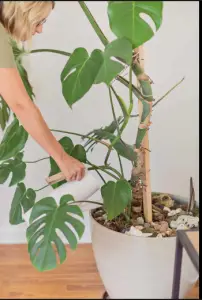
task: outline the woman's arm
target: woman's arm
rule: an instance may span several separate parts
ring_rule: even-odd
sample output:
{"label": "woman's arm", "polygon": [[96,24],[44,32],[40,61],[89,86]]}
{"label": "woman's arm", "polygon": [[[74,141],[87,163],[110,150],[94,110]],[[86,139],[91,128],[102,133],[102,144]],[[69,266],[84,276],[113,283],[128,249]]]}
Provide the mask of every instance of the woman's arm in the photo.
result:
{"label": "woman's arm", "polygon": [[22,124],[25,129],[46,152],[54,159],[65,176],[67,180],[80,180],[83,178],[85,171],[84,165],[77,160],[70,156],[65,152],[60,144],[55,138],[49,129],[36,105],[32,102],[27,93],[17,69],[15,68],[0,68],[0,93]]}

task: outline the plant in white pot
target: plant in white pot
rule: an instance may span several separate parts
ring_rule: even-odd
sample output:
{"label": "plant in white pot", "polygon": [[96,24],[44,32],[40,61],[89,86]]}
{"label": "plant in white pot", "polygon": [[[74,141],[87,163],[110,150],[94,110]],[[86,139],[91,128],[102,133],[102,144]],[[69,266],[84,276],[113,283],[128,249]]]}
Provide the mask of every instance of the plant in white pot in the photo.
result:
{"label": "plant in white pot", "polygon": [[[150,17],[158,30],[162,24],[163,1],[109,1],[107,9],[110,27],[117,38],[110,43],[101,30],[84,2],[80,0],[79,4],[104,45],[104,50],[96,49],[90,54],[83,48],[76,48],[72,54],[60,50],[42,49],[31,51],[33,53],[50,51],[70,57],[61,73],[61,81],[63,96],[70,108],[85,95],[93,85],[104,83],[109,93],[109,99],[112,110],[113,120],[111,124],[102,128],[94,130],[85,135],[61,130],[52,130],[64,133],[64,137],[59,141],[66,151],[87,165],[89,170],[93,170],[98,173],[103,182],[101,189],[103,203],[96,203],[99,207],[91,211],[90,215],[92,226],[92,241],[96,262],[102,279],[110,298],[167,298],[171,297],[176,230],[180,228],[185,229],[198,226],[198,212],[193,201],[190,206],[172,195],[149,192],[147,161],[149,152],[145,145],[152,110],[164,97],[156,101],[152,95],[151,80],[145,73],[143,68],[141,47],[153,37],[154,33],[149,24],[143,19],[141,14],[145,14]],[[78,241],[84,233],[83,215],[79,205],[71,195],[63,195],[58,203],[53,197],[47,197],[36,201],[36,190],[26,187],[23,181],[26,174],[26,166],[29,162],[23,160],[23,150],[29,137],[14,115],[13,120],[6,130],[0,145],[0,183],[4,184],[12,173],[10,186],[17,185],[10,211],[10,223],[16,225],[24,222],[23,216],[27,211],[31,212],[27,233],[28,249],[31,261],[36,268],[40,271],[50,270],[55,268],[66,260],[66,250],[64,244],[57,230],[62,231],[72,249],[76,249]],[[132,141],[131,145],[124,142],[122,135],[132,117],[139,117],[132,115],[136,98],[139,102],[140,121],[137,131],[136,142]],[[194,268],[185,254],[182,273],[181,296],[197,278]],[[19,71],[29,95],[34,100],[34,95],[21,59],[26,52],[13,43],[14,52]],[[89,158],[89,151],[96,151],[96,145],[101,143],[106,149],[106,156],[102,164],[92,163]],[[2,104],[1,111],[1,124],[3,130],[6,126],[9,119],[9,110],[2,98]],[[116,90],[113,84],[114,80],[118,81],[128,89],[128,97],[125,102]],[[132,168],[132,176],[128,179],[124,174],[123,159],[130,160]],[[120,170],[109,164],[110,155],[118,155]],[[50,162],[50,175],[58,174],[59,170],[56,164],[51,158],[47,158]],[[82,144],[74,145],[69,135],[82,136]],[[116,117],[113,100],[119,103],[122,114]],[[129,80],[119,74],[127,67],[129,67]],[[106,181],[104,173],[112,177],[113,181]],[[54,189],[65,181],[52,185]],[[170,93],[179,83],[169,91]],[[138,85],[134,85],[135,79]]]}

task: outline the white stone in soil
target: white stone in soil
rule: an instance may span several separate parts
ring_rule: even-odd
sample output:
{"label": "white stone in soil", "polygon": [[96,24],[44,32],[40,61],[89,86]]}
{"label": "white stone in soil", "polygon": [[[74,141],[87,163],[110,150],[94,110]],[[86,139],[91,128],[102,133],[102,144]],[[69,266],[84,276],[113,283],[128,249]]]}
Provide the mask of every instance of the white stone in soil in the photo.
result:
{"label": "white stone in soil", "polygon": [[131,226],[130,230],[124,233],[131,236],[144,237],[148,237],[152,235],[152,233],[144,233],[140,231],[140,230],[133,226]]}
{"label": "white stone in soil", "polygon": [[164,206],[163,210],[169,212],[172,210],[168,207]]}
{"label": "white stone in soil", "polygon": [[143,217],[138,217],[137,220],[137,224],[140,225],[144,225],[144,221]]}
{"label": "white stone in soil", "polygon": [[137,229],[133,226],[131,226],[129,231],[125,232],[125,234],[135,236],[142,236],[142,232],[138,229]]}
{"label": "white stone in soil", "polygon": [[177,225],[177,230],[185,230],[189,229],[185,224],[181,223],[182,224]]}
{"label": "white stone in soil", "polygon": [[136,226],[134,227],[138,230],[141,230],[145,227],[141,226]]}
{"label": "white stone in soil", "polygon": [[176,221],[172,220],[170,224],[171,229],[172,228],[179,229],[187,229],[195,227],[198,227],[199,219],[198,217],[194,217],[189,215],[182,215],[178,217]]}
{"label": "white stone in soil", "polygon": [[178,225],[177,222],[177,221],[172,220],[170,223],[170,227],[174,229],[176,229]]}
{"label": "white stone in soil", "polygon": [[180,213],[183,211],[181,210],[183,209],[179,208],[175,210],[171,210],[168,214],[168,216],[175,216],[175,215]]}

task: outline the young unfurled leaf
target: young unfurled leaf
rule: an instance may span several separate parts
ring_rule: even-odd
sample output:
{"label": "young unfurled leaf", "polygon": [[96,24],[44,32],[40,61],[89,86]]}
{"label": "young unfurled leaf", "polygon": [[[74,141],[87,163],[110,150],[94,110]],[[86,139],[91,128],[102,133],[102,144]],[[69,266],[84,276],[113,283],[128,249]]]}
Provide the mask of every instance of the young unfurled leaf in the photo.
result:
{"label": "young unfurled leaf", "polygon": [[116,61],[112,60],[112,58],[118,57],[125,61],[125,63],[130,64],[131,64],[132,56],[132,45],[128,40],[124,38],[120,38],[113,41],[109,44],[106,47],[104,53],[104,60],[101,67],[95,80],[95,83],[98,84],[102,82],[105,82],[108,86],[114,78],[124,69],[124,65]]}
{"label": "young unfurled leaf", "polygon": [[27,211],[33,207],[36,198],[36,194],[34,190],[30,189],[26,189],[25,185],[23,183],[19,183],[17,186],[12,202],[10,211],[9,216],[9,218],[10,224],[15,225],[17,225],[24,222],[22,215],[22,210],[23,210],[25,214]]}
{"label": "young unfurled leaf", "polygon": [[2,141],[0,145],[0,161],[2,160],[6,160],[15,156],[23,149],[25,145],[28,138],[28,134],[24,129],[23,127],[19,125],[19,121],[15,118],[6,131]]}
{"label": "young unfurled leaf", "polygon": [[17,156],[12,159],[5,161],[1,164],[0,165],[0,184],[4,184],[8,178],[10,174],[11,172],[12,174],[12,178],[10,183],[9,186],[12,186],[20,182],[25,178],[26,172],[26,164],[22,161],[23,155],[23,153],[19,153]]}
{"label": "young unfurled leaf", "polygon": [[[63,137],[59,142],[62,146],[66,153],[70,155],[75,158],[84,163],[86,162],[86,152],[83,146],[81,145],[76,145],[75,147],[72,141],[69,137]],[[51,170],[49,176],[55,175],[55,174],[60,172],[60,170],[58,166],[55,161],[51,158],[50,159]],[[64,184],[67,181],[63,180],[65,181],[62,181],[51,186],[54,188],[56,188]]]}
{"label": "young unfurled leaf", "polygon": [[65,99],[70,107],[87,93],[93,84],[102,64],[103,60],[103,53],[99,50],[94,50],[89,57],[87,50],[83,48],[78,48],[74,50],[62,72],[61,76],[62,88],[63,95]]}
{"label": "young unfurled leaf", "polygon": [[143,14],[151,18],[157,30],[161,27],[162,19],[163,1],[110,1],[108,5],[108,15],[111,31],[119,38],[125,37],[131,42],[134,48],[138,47],[146,42],[151,39],[154,33],[151,27],[148,22],[143,19]]}
{"label": "young unfurled leaf", "polygon": [[132,199],[132,192],[130,184],[125,180],[119,180],[116,182],[110,181],[105,184],[101,189],[101,193],[104,201],[104,208],[107,213],[107,217],[109,221],[121,214],[127,206],[128,206]]}
{"label": "young unfurled leaf", "polygon": [[[56,231],[57,230],[61,231],[70,245],[71,249],[76,249],[79,240],[82,236],[84,232],[84,224],[80,221],[78,217],[83,218],[82,212],[78,206],[72,203],[74,198],[70,195],[65,195],[60,199],[60,203],[58,206],[54,198],[50,197],[45,198],[37,202],[33,207],[30,218],[31,225],[28,227],[27,231],[28,249],[32,263],[36,268],[37,270],[42,271],[51,270],[57,267],[57,263],[56,254],[53,247],[53,243],[56,247],[56,250],[59,257],[59,264],[63,263],[66,258],[66,251],[64,243],[58,235]],[[68,226],[70,225],[73,227],[74,231]]]}

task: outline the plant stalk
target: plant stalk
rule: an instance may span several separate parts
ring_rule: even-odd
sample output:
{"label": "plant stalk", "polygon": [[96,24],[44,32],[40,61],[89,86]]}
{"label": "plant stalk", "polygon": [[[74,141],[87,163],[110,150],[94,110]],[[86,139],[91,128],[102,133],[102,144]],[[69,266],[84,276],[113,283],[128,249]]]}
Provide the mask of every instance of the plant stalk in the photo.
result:
{"label": "plant stalk", "polygon": [[109,42],[106,37],[97,23],[95,19],[86,5],[84,1],[78,1],[78,2],[82,9],[89,21],[93,28],[100,40],[102,42],[105,47]]}

